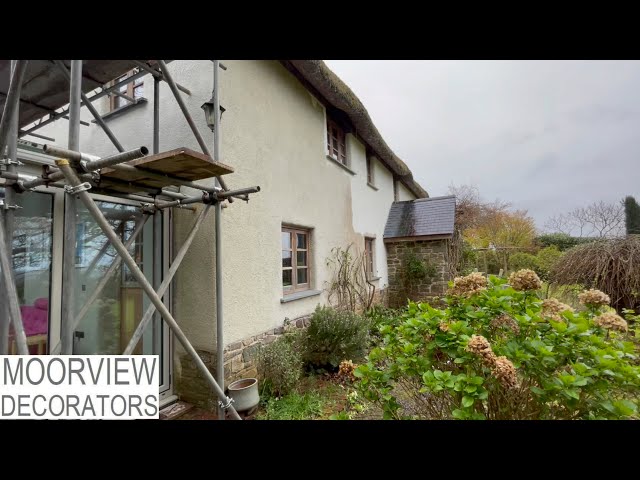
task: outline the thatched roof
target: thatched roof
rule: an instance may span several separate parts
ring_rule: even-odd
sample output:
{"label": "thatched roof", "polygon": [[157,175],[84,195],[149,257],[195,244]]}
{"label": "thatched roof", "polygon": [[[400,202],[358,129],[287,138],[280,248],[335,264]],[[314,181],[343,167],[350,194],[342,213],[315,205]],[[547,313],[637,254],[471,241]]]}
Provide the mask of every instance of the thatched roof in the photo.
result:
{"label": "thatched roof", "polygon": [[359,135],[375,153],[378,158],[388,167],[409,190],[419,198],[427,198],[428,194],[413,178],[411,171],[407,166],[391,149],[384,140],[374,124],[363,104],[346,84],[320,60],[291,60],[283,62],[288,68],[292,67],[319,93],[334,107],[344,112],[349,118]]}

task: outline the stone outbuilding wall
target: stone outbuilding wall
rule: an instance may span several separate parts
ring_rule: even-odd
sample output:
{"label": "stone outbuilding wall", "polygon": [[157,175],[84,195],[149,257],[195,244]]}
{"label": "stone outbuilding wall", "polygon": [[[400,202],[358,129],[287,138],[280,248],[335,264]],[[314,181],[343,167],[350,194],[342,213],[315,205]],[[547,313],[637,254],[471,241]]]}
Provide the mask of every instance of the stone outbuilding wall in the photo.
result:
{"label": "stone outbuilding wall", "polygon": [[[396,241],[386,243],[389,281],[388,292],[388,301],[390,307],[400,307],[406,305],[407,299],[418,301],[428,300],[434,297],[442,296],[447,289],[450,278],[448,239],[439,239],[437,240]],[[428,265],[433,267],[434,276],[417,280],[408,278],[406,271],[407,258],[413,256]]]}

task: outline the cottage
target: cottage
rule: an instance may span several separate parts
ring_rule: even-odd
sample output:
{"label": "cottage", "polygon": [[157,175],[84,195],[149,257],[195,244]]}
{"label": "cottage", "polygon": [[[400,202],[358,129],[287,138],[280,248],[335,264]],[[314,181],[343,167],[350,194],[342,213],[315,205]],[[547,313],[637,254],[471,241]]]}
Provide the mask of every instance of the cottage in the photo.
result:
{"label": "cottage", "polygon": [[[147,187],[122,188],[123,179],[107,168],[83,180],[93,185],[88,192],[126,245],[140,270],[157,291],[197,221],[202,223],[162,300],[206,366],[216,376],[217,316],[223,314],[224,382],[256,374],[253,356],[259,344],[275,340],[287,320],[302,325],[317,305],[328,303],[326,288],[333,271],[325,264],[333,248],[351,246],[366,257],[367,275],[379,294],[395,286],[398,254],[409,245],[425,245],[417,250],[436,258],[437,286],[445,282],[441,242],[450,231],[420,231],[423,207],[434,213],[439,201],[423,201],[429,196],[384,141],[358,97],[321,61],[220,61],[218,99],[212,98],[213,62],[177,60],[163,66],[153,61],[86,61],[82,88],[93,101],[94,113],[82,107],[79,148],[89,160],[115,155],[117,142],[127,151],[145,146],[153,156],[168,153],[178,166],[174,177],[188,178],[213,192],[217,184],[211,172],[204,178],[195,171],[208,161],[231,190],[258,185],[261,191],[250,196],[247,205],[238,194],[233,202],[225,202],[218,215],[203,215],[203,202],[180,203],[203,193],[185,181],[165,187],[157,177],[145,178]],[[68,238],[70,194],[53,181],[24,193],[11,192],[4,204],[21,207],[12,212],[12,259],[21,312],[31,353],[60,353],[65,315],[76,318],[69,347],[78,354],[122,354],[151,303],[131,269],[119,263],[113,268],[116,252],[85,207],[78,203],[73,238]],[[36,179],[59,158],[41,145],[67,147],[69,121],[63,117],[69,82],[45,61],[35,61],[28,67],[20,105],[20,136],[16,155],[23,164],[10,171]],[[212,408],[218,402],[188,351],[175,338],[156,312],[132,353],[159,354],[162,362],[161,399],[165,404],[179,398]],[[410,211],[418,230],[399,239],[391,224]],[[0,91],[8,95],[9,61],[0,62]],[[39,98],[35,97],[38,75],[51,75]],[[0,198],[10,189],[4,183],[18,177],[5,176],[0,182]],[[199,132],[201,143],[184,115],[186,110]],[[202,153],[202,142],[210,147],[214,159]],[[222,299],[216,297],[216,277],[223,288]],[[162,202],[184,207],[155,209]],[[214,100],[219,101],[221,116],[214,115]],[[212,152],[217,128],[219,154]],[[216,260],[216,237],[223,254]],[[73,298],[73,306],[64,306],[68,294]],[[118,185],[118,193],[110,194],[109,186]],[[449,216],[450,199],[442,210]],[[186,159],[196,162],[187,169]],[[71,284],[62,280],[73,275]]]}

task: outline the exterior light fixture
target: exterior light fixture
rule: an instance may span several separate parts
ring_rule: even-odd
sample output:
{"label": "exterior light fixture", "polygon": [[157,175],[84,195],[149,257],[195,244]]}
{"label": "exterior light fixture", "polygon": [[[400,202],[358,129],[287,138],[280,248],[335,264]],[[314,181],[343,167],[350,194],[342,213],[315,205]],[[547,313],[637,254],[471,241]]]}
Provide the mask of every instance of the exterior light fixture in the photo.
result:
{"label": "exterior light fixture", "polygon": [[[206,122],[208,126],[211,130],[213,132],[215,128],[215,124],[216,118],[215,114],[213,96],[210,100],[202,104],[201,107],[205,112]],[[220,106],[220,120],[222,117],[223,112],[224,114],[225,109],[224,107]]]}

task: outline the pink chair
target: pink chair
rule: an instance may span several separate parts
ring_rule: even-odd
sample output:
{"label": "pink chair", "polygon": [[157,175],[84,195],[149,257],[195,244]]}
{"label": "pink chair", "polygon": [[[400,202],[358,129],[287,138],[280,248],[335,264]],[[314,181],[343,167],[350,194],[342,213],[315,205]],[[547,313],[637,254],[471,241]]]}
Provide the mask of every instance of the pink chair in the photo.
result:
{"label": "pink chair", "polygon": [[[49,302],[47,298],[38,298],[32,306],[20,306],[23,325],[27,339],[27,343],[28,347],[35,346],[36,354],[41,355],[46,353],[48,325],[48,312]],[[12,331],[10,331],[10,354],[16,354],[17,350]]]}

